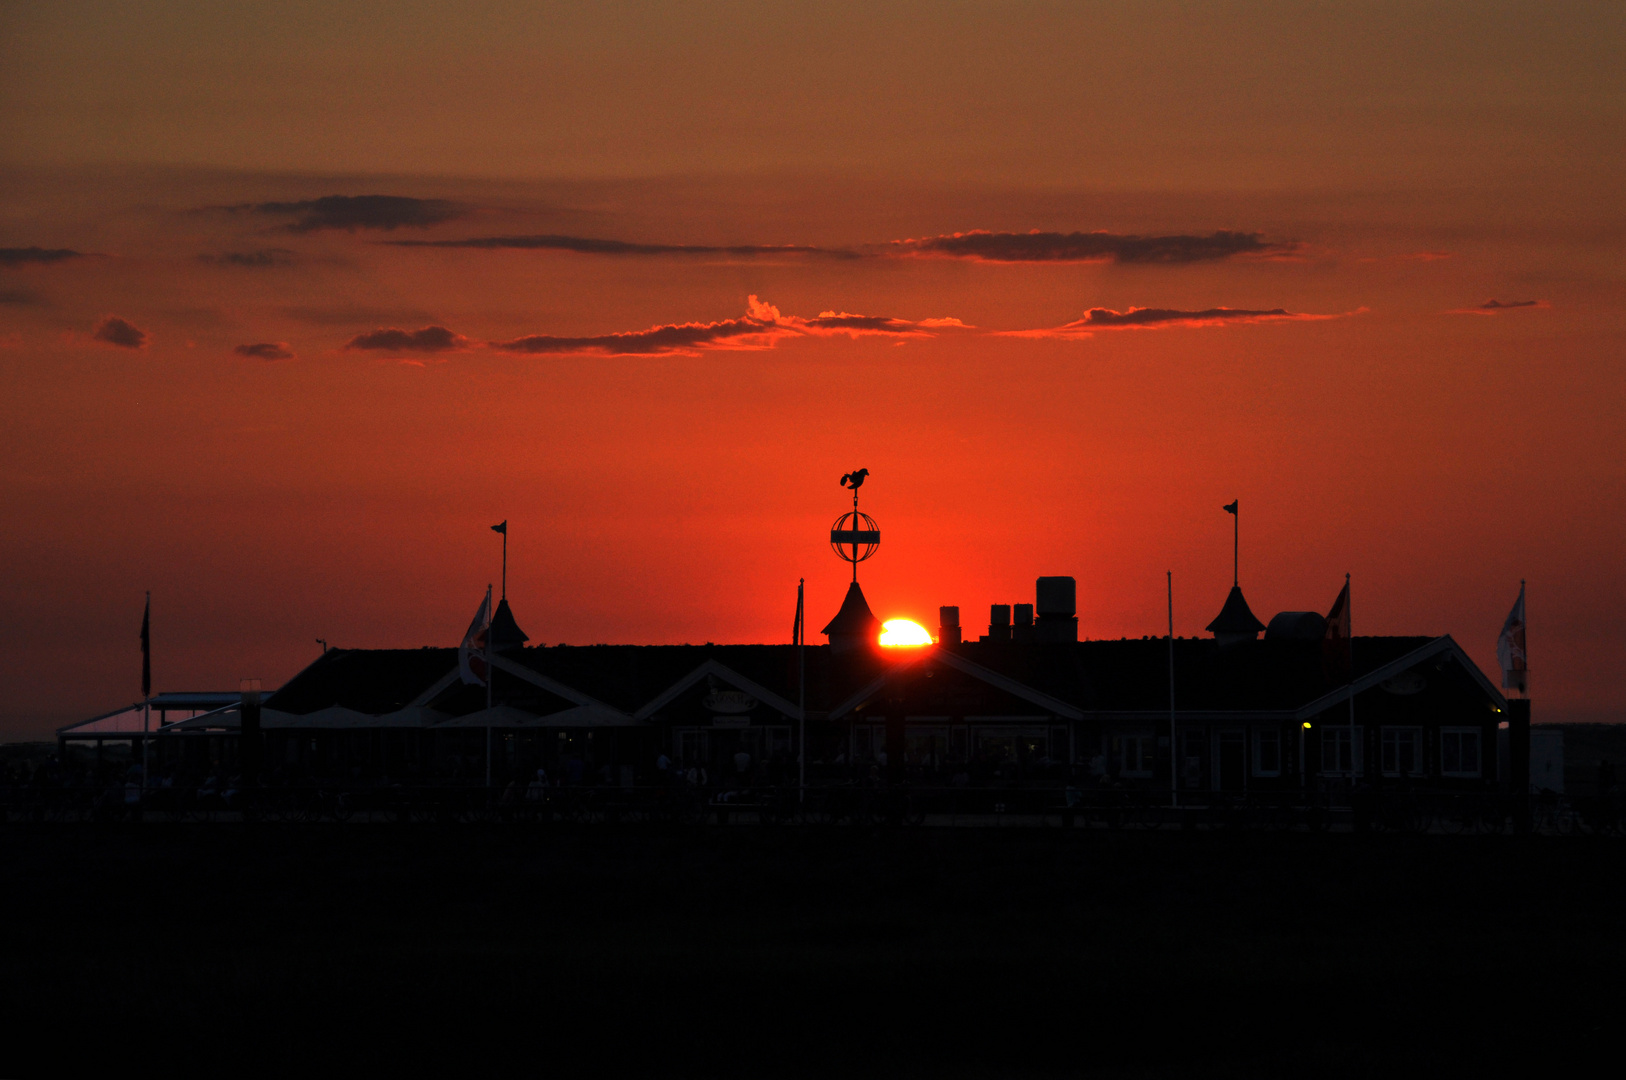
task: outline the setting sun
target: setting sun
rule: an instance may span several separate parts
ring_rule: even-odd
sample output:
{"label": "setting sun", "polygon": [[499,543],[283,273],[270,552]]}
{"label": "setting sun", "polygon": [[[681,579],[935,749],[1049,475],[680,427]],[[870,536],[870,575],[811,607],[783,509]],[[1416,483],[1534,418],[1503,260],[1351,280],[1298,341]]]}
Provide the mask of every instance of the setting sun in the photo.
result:
{"label": "setting sun", "polygon": [[933,640],[929,632],[918,623],[905,619],[891,619],[884,622],[882,632],[879,638],[879,645],[886,647],[919,647],[933,644]]}

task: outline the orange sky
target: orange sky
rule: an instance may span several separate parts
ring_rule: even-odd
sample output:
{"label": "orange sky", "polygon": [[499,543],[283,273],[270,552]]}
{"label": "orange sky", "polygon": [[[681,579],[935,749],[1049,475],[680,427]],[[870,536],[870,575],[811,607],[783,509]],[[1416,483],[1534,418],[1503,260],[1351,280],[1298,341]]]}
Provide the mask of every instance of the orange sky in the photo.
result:
{"label": "orange sky", "polygon": [[845,575],[823,536],[846,502],[836,477],[866,465],[865,504],[885,536],[862,578],[876,613],[934,624],[937,605],[955,603],[973,634],[991,602],[1029,601],[1038,574],[1076,575],[1084,636],[1162,633],[1164,570],[1175,572],[1177,633],[1200,633],[1230,585],[1230,499],[1242,500],[1242,582],[1256,614],[1328,606],[1351,571],[1357,633],[1452,633],[1489,672],[1500,622],[1527,577],[1537,719],[1621,719],[1623,454],[1626,22],[1618,6],[1359,6],[1306,18],[1295,5],[1217,5],[1199,18],[1178,5],[675,5],[157,4],[0,8],[0,627],[0,736],[31,736],[136,696],[141,596],[153,590],[156,688],[202,689],[291,676],[319,647],[452,645],[497,571],[496,520],[511,520],[510,596],[535,642],[786,641],[800,576],[815,631],[834,613]]}

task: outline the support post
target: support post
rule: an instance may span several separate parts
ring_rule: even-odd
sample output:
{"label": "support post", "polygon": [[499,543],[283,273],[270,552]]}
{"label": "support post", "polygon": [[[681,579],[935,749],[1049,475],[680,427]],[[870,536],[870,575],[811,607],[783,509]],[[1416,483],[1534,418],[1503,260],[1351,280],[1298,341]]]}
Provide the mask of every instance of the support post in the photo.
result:
{"label": "support post", "polygon": [[1168,626],[1169,640],[1168,662],[1169,672],[1169,722],[1171,789],[1171,808],[1178,808],[1178,752],[1176,726],[1175,697],[1174,630],[1172,610],[1172,571],[1167,571]]}
{"label": "support post", "polygon": [[1526,698],[1507,701],[1509,764],[1510,773],[1508,790],[1515,831],[1528,832],[1532,825],[1530,803],[1530,700]]}
{"label": "support post", "polygon": [[799,719],[798,776],[799,803],[805,803],[806,784],[805,767],[806,706],[805,683],[805,579],[799,579],[796,625],[796,643],[798,647],[798,699]]}

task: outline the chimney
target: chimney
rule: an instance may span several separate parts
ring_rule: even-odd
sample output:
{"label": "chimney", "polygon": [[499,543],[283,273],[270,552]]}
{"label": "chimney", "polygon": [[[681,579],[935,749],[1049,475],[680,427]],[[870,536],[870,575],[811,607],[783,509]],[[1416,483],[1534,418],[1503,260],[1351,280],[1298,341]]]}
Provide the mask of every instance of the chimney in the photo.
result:
{"label": "chimney", "polygon": [[939,643],[945,645],[961,643],[961,629],[959,621],[959,608],[955,606],[941,606],[940,612]]}
{"label": "chimney", "polygon": [[992,604],[990,610],[990,622],[987,640],[991,642],[1007,642],[1011,641],[1010,606],[1003,604]]}
{"label": "chimney", "polygon": [[1015,604],[1014,610],[1013,641],[1026,643],[1034,641],[1033,604]]}
{"label": "chimney", "polygon": [[1079,639],[1076,612],[1076,580],[1069,576],[1038,577],[1036,584],[1037,620],[1034,639],[1041,642],[1075,642]]}

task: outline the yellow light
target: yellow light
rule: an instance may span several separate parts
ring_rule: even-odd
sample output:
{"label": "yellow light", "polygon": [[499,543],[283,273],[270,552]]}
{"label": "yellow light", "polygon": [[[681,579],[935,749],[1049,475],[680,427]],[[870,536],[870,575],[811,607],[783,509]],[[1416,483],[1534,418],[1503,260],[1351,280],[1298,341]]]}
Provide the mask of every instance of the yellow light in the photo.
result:
{"label": "yellow light", "polygon": [[919,624],[907,619],[891,619],[884,622],[882,632],[879,638],[879,644],[884,647],[917,647],[930,645],[934,643],[929,632]]}
{"label": "yellow light", "polygon": [[1310,722],[1304,722],[1302,725],[1303,729],[1307,730],[1311,729],[1312,725]]}

